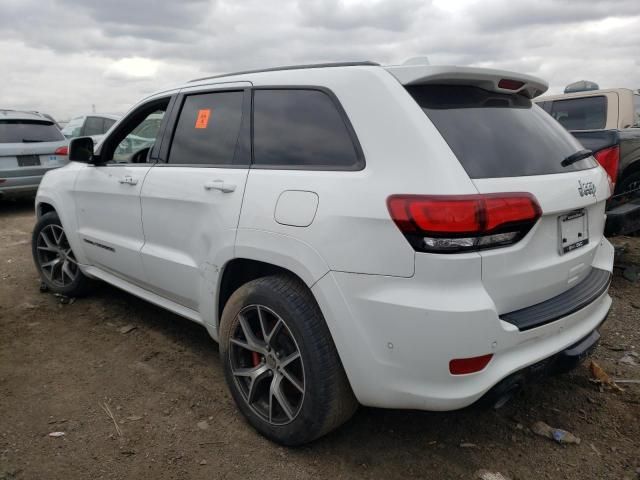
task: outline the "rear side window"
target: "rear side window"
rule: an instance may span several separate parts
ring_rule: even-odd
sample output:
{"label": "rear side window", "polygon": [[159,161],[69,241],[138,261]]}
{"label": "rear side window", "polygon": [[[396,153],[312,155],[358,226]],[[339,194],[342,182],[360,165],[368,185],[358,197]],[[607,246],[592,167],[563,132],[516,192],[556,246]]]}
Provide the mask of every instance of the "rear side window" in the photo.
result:
{"label": "rear side window", "polygon": [[200,94],[187,96],[182,107],[173,138],[168,160],[169,164],[179,164],[196,165],[200,164],[219,165],[233,165],[242,118],[243,91],[237,91]]}
{"label": "rear side window", "polygon": [[30,143],[45,142],[60,141],[65,139],[58,127],[51,122],[44,121],[18,120],[0,120],[0,143]]}
{"label": "rear side window", "polygon": [[406,87],[438,130],[471,178],[489,178],[552,174],[596,167],[597,163],[591,156],[566,167],[560,166],[563,159],[583,148],[572,136],[539,107],[521,95],[495,93],[471,86],[427,85]]}
{"label": "rear side window", "polygon": [[87,117],[84,128],[84,135],[87,136],[101,135],[105,132],[103,119],[100,117]]}
{"label": "rear side window", "polygon": [[72,138],[80,136],[82,132],[82,128],[84,119],[84,117],[77,117],[70,120],[65,126],[62,130],[63,135],[67,138]]}
{"label": "rear side window", "polygon": [[633,127],[640,127],[640,95],[636,94],[633,95],[634,101],[634,122]]}
{"label": "rear side window", "polygon": [[114,125],[116,121],[112,119],[105,118],[103,119],[104,123],[104,131],[105,133]]}
{"label": "rear side window", "polygon": [[256,89],[254,93],[253,153],[255,166],[289,169],[357,170],[362,168],[363,163],[355,144],[345,118],[329,95],[323,91],[308,89]]}
{"label": "rear side window", "polygon": [[606,124],[606,118],[607,100],[605,96],[594,96],[590,97],[577,98],[562,100],[556,100],[551,102],[550,114],[568,130],[579,130],[604,129]]}

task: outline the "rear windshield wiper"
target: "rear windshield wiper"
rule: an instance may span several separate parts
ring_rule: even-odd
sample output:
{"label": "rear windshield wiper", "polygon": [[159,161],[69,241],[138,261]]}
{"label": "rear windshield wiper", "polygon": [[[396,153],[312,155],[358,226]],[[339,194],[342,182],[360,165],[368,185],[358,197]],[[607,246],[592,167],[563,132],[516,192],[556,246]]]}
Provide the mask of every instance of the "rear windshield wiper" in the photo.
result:
{"label": "rear windshield wiper", "polygon": [[25,143],[32,143],[45,142],[48,140],[34,139],[22,139],[22,142]]}
{"label": "rear windshield wiper", "polygon": [[586,149],[582,149],[568,156],[561,162],[561,166],[566,167],[571,165],[592,155],[594,153],[590,150]]}

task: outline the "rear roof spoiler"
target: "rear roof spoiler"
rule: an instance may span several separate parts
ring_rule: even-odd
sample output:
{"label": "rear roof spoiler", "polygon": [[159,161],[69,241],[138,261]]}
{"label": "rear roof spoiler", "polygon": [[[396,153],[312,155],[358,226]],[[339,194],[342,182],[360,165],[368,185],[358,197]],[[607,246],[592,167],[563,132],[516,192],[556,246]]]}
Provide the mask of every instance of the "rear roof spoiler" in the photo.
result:
{"label": "rear roof spoiler", "polygon": [[530,99],[537,97],[547,91],[549,85],[543,80],[533,76],[508,71],[470,67],[448,66],[435,65],[433,66],[400,65],[382,67],[391,73],[403,86],[428,84],[463,85],[476,86],[483,89],[500,93],[518,93]]}

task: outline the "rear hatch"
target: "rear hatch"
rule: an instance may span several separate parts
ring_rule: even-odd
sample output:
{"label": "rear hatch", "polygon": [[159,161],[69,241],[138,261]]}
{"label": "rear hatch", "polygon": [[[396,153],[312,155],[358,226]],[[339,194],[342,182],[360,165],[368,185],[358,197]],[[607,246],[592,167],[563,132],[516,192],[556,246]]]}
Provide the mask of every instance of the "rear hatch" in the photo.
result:
{"label": "rear hatch", "polygon": [[9,176],[9,170],[12,176],[40,175],[50,168],[61,166],[67,161],[66,151],[63,147],[67,146],[67,141],[58,128],[53,122],[43,120],[11,119],[0,119],[0,176]]}
{"label": "rear hatch", "polygon": [[574,155],[584,148],[553,119],[523,94],[489,90],[473,84],[466,85],[458,80],[456,84],[438,83],[407,85],[406,88],[441,134],[466,171],[481,195],[510,192],[520,192],[534,196],[540,208],[540,217],[523,238],[511,245],[477,250],[482,259],[482,282],[501,314],[527,307],[561,294],[577,284],[589,274],[596,251],[602,239],[605,205],[610,193],[606,173],[588,153]]}

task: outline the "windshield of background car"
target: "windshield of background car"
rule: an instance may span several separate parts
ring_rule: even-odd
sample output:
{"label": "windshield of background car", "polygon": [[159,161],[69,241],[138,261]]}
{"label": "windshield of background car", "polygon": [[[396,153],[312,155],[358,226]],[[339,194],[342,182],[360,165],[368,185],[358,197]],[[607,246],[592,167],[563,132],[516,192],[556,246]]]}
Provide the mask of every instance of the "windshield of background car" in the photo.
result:
{"label": "windshield of background car", "polygon": [[5,119],[0,121],[0,143],[30,143],[60,141],[66,139],[53,122],[34,120]]}
{"label": "windshield of background car", "polygon": [[408,91],[420,106],[448,144],[470,177],[474,179],[552,174],[593,168],[598,164],[592,156],[565,167],[561,166],[562,160],[583,148],[576,140],[544,111],[522,95],[490,92],[477,87],[448,85],[407,86]]}
{"label": "windshield of background car", "polygon": [[83,123],[84,117],[77,117],[70,120],[65,126],[62,130],[63,135],[67,138],[72,138],[76,137],[80,135]]}

